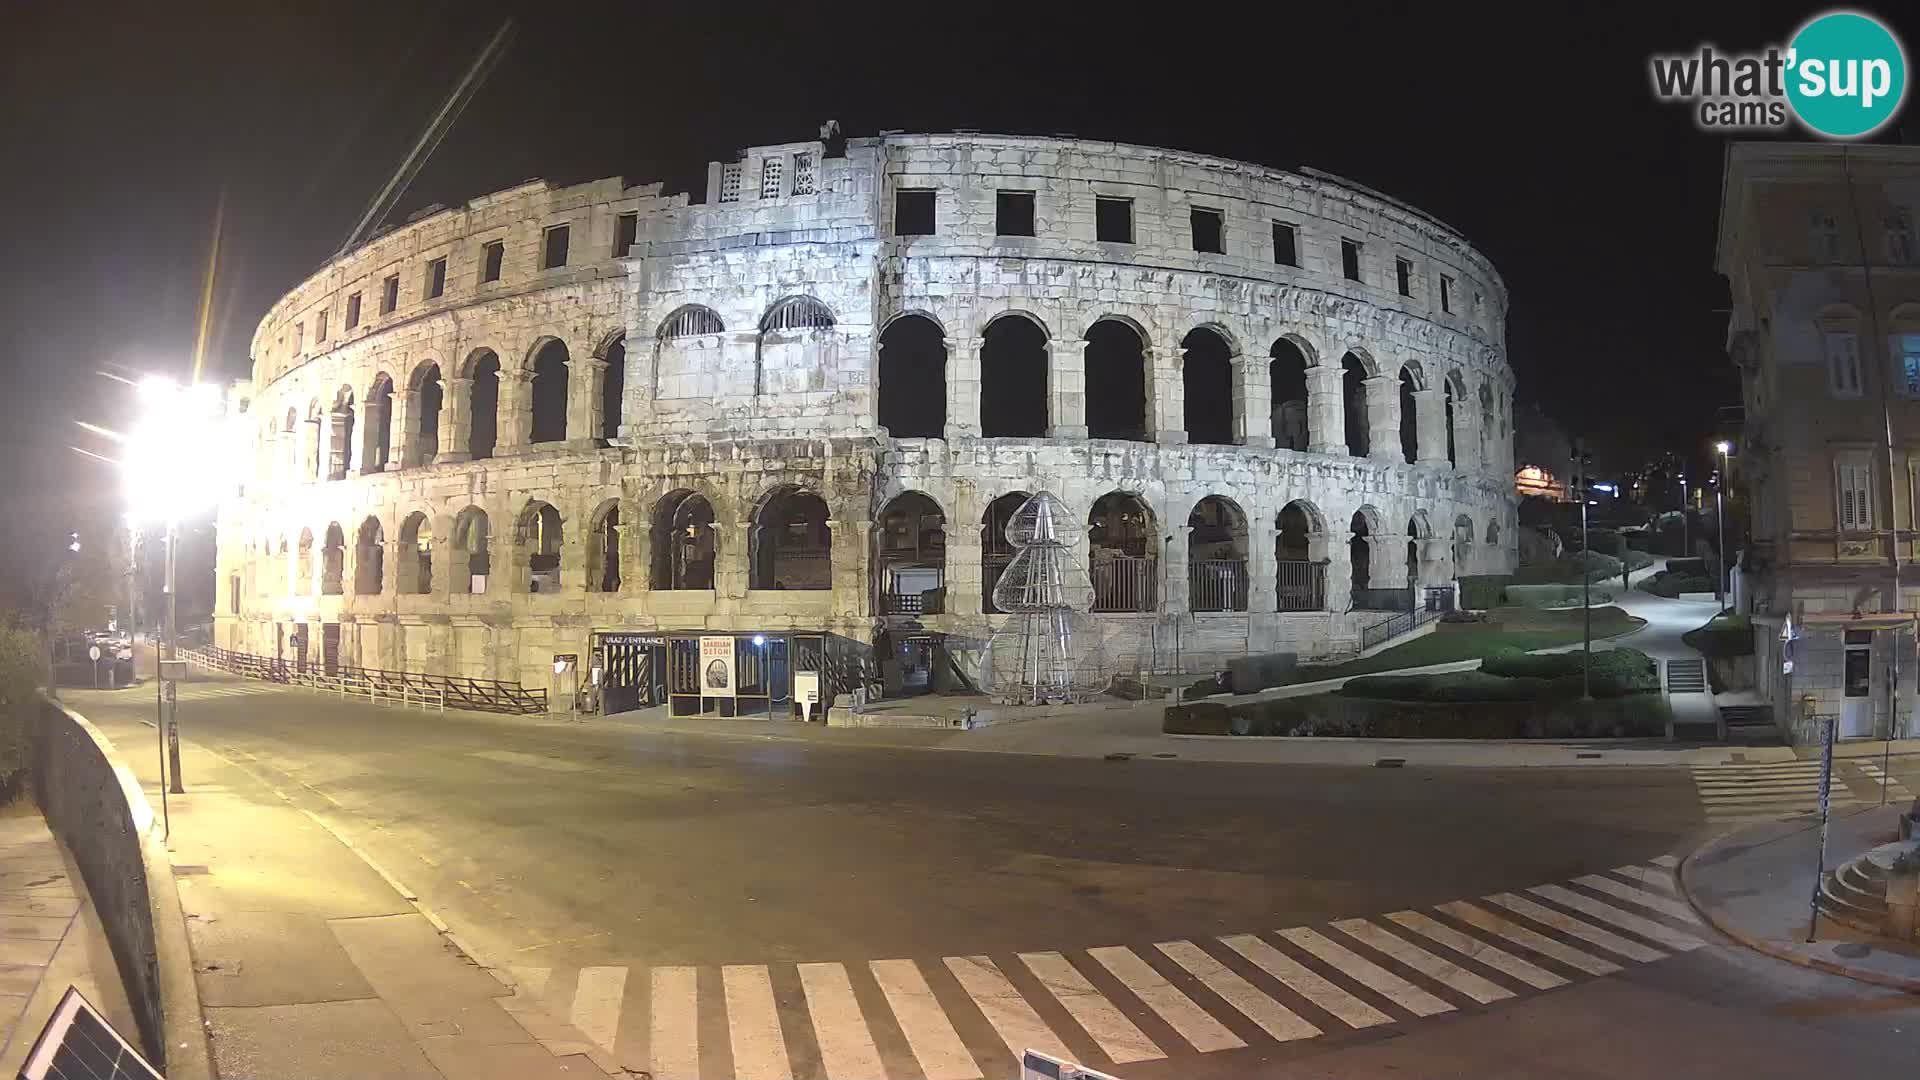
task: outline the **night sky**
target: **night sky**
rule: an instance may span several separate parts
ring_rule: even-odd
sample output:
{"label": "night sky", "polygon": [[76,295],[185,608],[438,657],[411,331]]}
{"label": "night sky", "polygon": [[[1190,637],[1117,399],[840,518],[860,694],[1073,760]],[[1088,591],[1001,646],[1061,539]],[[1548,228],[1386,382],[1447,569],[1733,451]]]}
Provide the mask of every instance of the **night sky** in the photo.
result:
{"label": "night sky", "polygon": [[[745,145],[809,138],[830,117],[854,137],[889,129],[1065,133],[1175,147],[1284,167],[1317,166],[1408,201],[1460,229],[1500,268],[1512,293],[1508,344],[1521,395],[1619,460],[1702,444],[1716,407],[1739,400],[1724,345],[1726,291],[1712,270],[1723,140],[1696,132],[1684,110],[1652,101],[1645,58],[1709,41],[1737,50],[1783,41],[1815,6],[1718,5],[1696,16],[1674,5],[1589,7],[1522,24],[1460,5],[1263,4],[1256,15],[1217,5],[894,4],[888,7],[654,3],[523,16],[513,49],[401,203],[396,219],[431,202],[451,204],[537,176],[565,183],[614,174],[698,192],[706,162]],[[225,239],[209,369],[226,378],[247,373],[250,332],[269,304],[331,254],[503,14],[480,4],[309,5],[302,15],[268,4],[11,4],[0,32],[0,206],[6,217],[0,312],[6,384],[0,402],[9,507],[115,498],[106,469],[66,449],[86,437],[70,420],[119,421],[126,392],[94,372],[108,365],[186,373],[214,203],[226,191]],[[1920,134],[1920,113],[1908,102],[1907,129]]]}

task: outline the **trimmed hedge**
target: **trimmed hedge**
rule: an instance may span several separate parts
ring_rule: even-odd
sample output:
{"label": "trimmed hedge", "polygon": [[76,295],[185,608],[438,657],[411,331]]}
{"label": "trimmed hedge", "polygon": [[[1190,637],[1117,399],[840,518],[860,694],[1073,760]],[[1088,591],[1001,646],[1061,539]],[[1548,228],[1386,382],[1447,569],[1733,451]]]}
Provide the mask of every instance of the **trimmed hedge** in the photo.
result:
{"label": "trimmed hedge", "polygon": [[[1580,697],[1583,690],[1583,653],[1577,652],[1534,654],[1505,649],[1483,660],[1478,671],[1432,674],[1371,676],[1351,679],[1336,693],[1347,697],[1420,702],[1505,702],[1546,701]],[[1630,647],[1592,652],[1591,671],[1586,681],[1594,698],[1613,697],[1660,690],[1657,664],[1646,654]]]}
{"label": "trimmed hedge", "polygon": [[1660,693],[1646,693],[1584,701],[1575,698],[1543,701],[1399,701],[1324,694],[1250,702],[1230,707],[1198,705],[1167,711],[1163,730],[1178,734],[1392,738],[1592,738],[1663,735],[1669,711]]}
{"label": "trimmed hedge", "polygon": [[1513,575],[1473,575],[1459,578],[1461,590],[1461,607],[1473,610],[1486,610],[1506,605],[1505,588],[1514,581]]}
{"label": "trimmed hedge", "polygon": [[1702,626],[1683,635],[1683,641],[1709,658],[1748,656],[1755,653],[1751,623],[1745,615],[1719,615]]}

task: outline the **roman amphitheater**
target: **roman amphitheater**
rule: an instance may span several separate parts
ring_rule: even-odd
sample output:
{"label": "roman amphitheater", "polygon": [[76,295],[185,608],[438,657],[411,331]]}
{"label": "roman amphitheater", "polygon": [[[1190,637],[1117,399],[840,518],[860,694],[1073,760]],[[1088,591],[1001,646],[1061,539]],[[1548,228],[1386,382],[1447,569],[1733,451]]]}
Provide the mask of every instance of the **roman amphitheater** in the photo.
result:
{"label": "roman amphitheater", "polygon": [[[271,307],[254,336],[252,379],[234,386],[229,408],[251,454],[239,491],[219,512],[217,645],[306,668],[343,666],[500,680],[611,711],[665,701],[677,712],[792,714],[798,680],[817,671],[825,698],[871,680],[871,693],[904,694],[969,684],[997,622],[992,585],[1011,554],[1001,526],[1028,493],[1047,489],[1087,525],[1079,544],[1108,658],[1119,669],[1204,671],[1243,653],[1349,654],[1378,638],[1371,630],[1463,575],[1512,569],[1516,520],[1503,282],[1487,259],[1447,225],[1397,200],[1315,170],[1283,171],[1161,148],[1057,138],[939,134],[843,139],[755,147],[707,168],[705,202],[615,178],[563,187],[536,181],[419,215],[329,262]],[[733,654],[726,694],[702,693],[703,647]]]}

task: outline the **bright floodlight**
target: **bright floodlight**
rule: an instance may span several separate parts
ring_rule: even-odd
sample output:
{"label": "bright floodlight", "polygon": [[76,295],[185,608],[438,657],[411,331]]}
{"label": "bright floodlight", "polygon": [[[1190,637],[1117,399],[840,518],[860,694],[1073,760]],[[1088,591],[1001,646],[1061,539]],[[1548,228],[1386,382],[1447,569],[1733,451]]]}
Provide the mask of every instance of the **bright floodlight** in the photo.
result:
{"label": "bright floodlight", "polygon": [[208,383],[182,387],[163,377],[149,377],[139,384],[140,415],[128,435],[122,466],[130,521],[175,521],[215,506],[226,492],[227,470],[233,458],[226,443],[227,430],[219,388]]}
{"label": "bright floodlight", "polygon": [[1715,443],[1715,449],[1723,456],[1729,453],[1731,448],[1730,442],[1726,441],[1720,441]]}

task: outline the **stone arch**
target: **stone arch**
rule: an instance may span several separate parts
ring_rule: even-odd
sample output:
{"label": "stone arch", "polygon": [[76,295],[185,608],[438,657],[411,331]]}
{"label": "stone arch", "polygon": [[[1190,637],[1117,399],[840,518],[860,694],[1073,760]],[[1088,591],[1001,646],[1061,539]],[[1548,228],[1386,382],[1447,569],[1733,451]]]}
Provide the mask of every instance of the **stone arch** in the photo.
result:
{"label": "stone arch", "polygon": [[749,541],[750,589],[801,590],[828,590],[832,588],[831,527],[829,506],[817,492],[794,485],[781,485],[764,495],[753,515]]}
{"label": "stone arch", "polygon": [[329,414],[323,410],[320,400],[316,397],[310,400],[307,412],[307,422],[313,426],[309,446],[309,458],[311,466],[311,477],[315,480],[325,479],[327,472],[326,443],[325,437],[331,425]]}
{"label": "stone arch", "polygon": [[450,592],[457,594],[485,594],[490,576],[491,532],[489,516],[481,507],[470,505],[459,512],[454,518],[450,537],[452,552],[452,575],[449,580]]}
{"label": "stone arch", "polygon": [[364,441],[361,469],[362,474],[372,474],[384,471],[390,459],[392,440],[391,424],[392,420],[394,383],[390,374],[383,371],[376,374],[370,385],[365,399],[364,416]]}
{"label": "stone arch", "polygon": [[1328,552],[1329,536],[1325,516],[1317,506],[1308,500],[1295,499],[1282,506],[1275,519],[1276,594],[1279,611],[1324,611],[1326,604],[1326,569],[1330,561]]}
{"label": "stone arch", "polygon": [[1458,368],[1449,372],[1443,380],[1444,398],[1444,421],[1446,432],[1447,458],[1450,465],[1458,466],[1458,448],[1464,440],[1466,413],[1464,406],[1465,382]]}
{"label": "stone arch", "polygon": [[1003,613],[993,602],[994,589],[1016,550],[1006,536],[1006,528],[1014,513],[1032,497],[1031,492],[1013,491],[1000,495],[991,501],[982,515],[981,536],[982,568],[982,611],[987,614]]}
{"label": "stone arch", "polygon": [[714,588],[714,574],[717,545],[712,504],[705,495],[690,489],[677,489],[659,499],[652,510],[650,588],[656,590],[710,590]]}
{"label": "stone arch", "polygon": [[337,522],[330,522],[324,532],[321,563],[321,595],[341,595],[343,591],[344,564],[346,543],[343,530]]}
{"label": "stone arch", "polygon": [[501,368],[498,354],[493,349],[481,348],[473,351],[462,365],[462,377],[469,378],[469,403],[468,454],[474,459],[485,459],[493,456],[498,444],[499,413],[498,409]]}
{"label": "stone arch", "polygon": [[1481,382],[1478,392],[1478,402],[1481,421],[1479,428],[1480,460],[1483,468],[1492,464],[1491,451],[1491,441],[1497,428],[1497,419],[1491,386],[1489,382]]}
{"label": "stone arch", "polygon": [[1422,389],[1415,375],[1417,368],[1410,365],[1401,368],[1398,374],[1399,431],[1402,456],[1406,464],[1414,464],[1418,458],[1419,442],[1417,393]]}
{"label": "stone arch", "polygon": [[335,394],[330,416],[331,436],[328,442],[329,454],[327,477],[331,480],[342,480],[346,478],[351,466],[351,449],[355,430],[356,414],[354,389],[349,385],[343,384]]}
{"label": "stone arch", "polygon": [[384,562],[385,544],[384,529],[378,517],[371,515],[364,519],[357,532],[355,550],[354,595],[380,595],[384,589]]}
{"label": "stone arch", "polygon": [[430,594],[433,588],[432,553],[434,538],[431,520],[425,512],[415,510],[403,519],[399,535],[399,546],[396,553],[396,588],[400,594],[423,595]]}
{"label": "stone arch", "polygon": [[918,616],[944,613],[946,589],[946,517],[938,502],[922,491],[906,491],[892,497],[877,515],[875,525],[878,606],[882,614]]}
{"label": "stone arch", "polygon": [[1137,322],[1123,316],[1106,315],[1095,321],[1086,331],[1084,356],[1086,416],[1089,438],[1149,441],[1150,402],[1148,368],[1151,363],[1148,338]]}
{"label": "stone arch", "polygon": [[1247,515],[1236,502],[1222,495],[1208,495],[1197,502],[1188,516],[1189,611],[1198,612],[1243,612],[1247,610],[1250,547]]}
{"label": "stone arch", "polygon": [[1476,532],[1471,518],[1465,512],[1456,515],[1452,530],[1451,541],[1451,550],[1456,577],[1463,576],[1472,561],[1472,552],[1476,536]]}
{"label": "stone arch", "polygon": [[908,308],[892,313],[884,322],[880,328],[882,334],[889,328],[901,320],[915,318],[923,319],[933,324],[944,338],[949,333],[943,319],[929,309],[921,308]]}
{"label": "stone arch", "polygon": [[1366,591],[1372,588],[1372,565],[1374,561],[1374,546],[1385,533],[1379,511],[1370,505],[1364,505],[1354,511],[1349,524],[1349,554],[1352,572],[1352,586],[1358,607]]}
{"label": "stone arch", "polygon": [[531,388],[529,406],[531,417],[529,443],[561,442],[567,439],[570,355],[565,342],[550,336],[538,340],[528,355],[526,367],[531,373]]}
{"label": "stone arch", "polygon": [[783,392],[803,372],[809,373],[830,362],[832,357],[820,355],[821,348],[831,344],[836,320],[824,303],[810,295],[787,296],[771,305],[759,321],[755,344],[754,395]]}
{"label": "stone arch", "polygon": [[1489,520],[1486,532],[1486,544],[1491,547],[1496,546],[1500,543],[1500,528],[1498,520]]}
{"label": "stone arch", "polygon": [[564,546],[564,526],[557,508],[542,500],[530,499],[516,518],[515,537],[518,564],[515,568],[516,576],[525,587],[519,590],[530,593],[555,593],[560,591]]}
{"label": "stone arch", "polygon": [[655,337],[662,340],[670,340],[689,337],[717,335],[725,332],[724,324],[720,316],[712,308],[694,303],[680,305],[659,322]]}
{"label": "stone arch", "polygon": [[878,424],[894,438],[941,438],[945,435],[947,390],[946,385],[947,352],[944,331],[933,318],[916,313],[903,313],[888,321],[878,340],[876,411]]}
{"label": "stone arch", "polygon": [[1369,413],[1367,403],[1365,381],[1373,375],[1369,362],[1361,353],[1349,350],[1341,360],[1342,382],[1342,395],[1345,429],[1345,439],[1349,455],[1355,457],[1366,457],[1370,449]]}
{"label": "stone arch", "polygon": [[980,345],[980,419],[982,437],[1037,438],[1047,436],[1049,415],[1048,386],[1051,358],[1049,354],[1050,335],[1044,323],[1031,313],[1016,310],[997,313],[982,326]]}
{"label": "stone arch", "polygon": [[1161,539],[1156,518],[1150,506],[1138,493],[1114,490],[1100,497],[1092,506],[1088,519],[1089,569],[1094,591],[1094,612],[1153,612],[1158,607],[1158,557]]}
{"label": "stone arch", "polygon": [[586,557],[586,589],[590,592],[618,593],[622,585],[622,539],[621,532],[624,526],[621,503],[617,497],[602,502],[590,515]]}
{"label": "stone arch", "polygon": [[314,533],[310,527],[303,527],[296,546],[295,562],[293,566],[294,584],[296,595],[310,595],[313,588],[313,552],[315,541]]}
{"label": "stone arch", "polygon": [[832,311],[819,299],[806,295],[793,295],[780,299],[770,306],[760,320],[759,327],[761,334],[810,330],[829,330],[835,327],[836,321]]}
{"label": "stone arch", "polygon": [[626,372],[626,346],[624,329],[609,336],[593,354],[604,362],[595,418],[595,435],[604,442],[610,442],[618,437],[624,417],[623,408]]}
{"label": "stone arch", "polygon": [[1204,325],[1191,330],[1182,341],[1183,420],[1188,442],[1198,444],[1231,445],[1236,442],[1234,421],[1239,396],[1235,378],[1235,362],[1238,352],[1230,336],[1213,325]]}
{"label": "stone arch", "polygon": [[444,403],[444,383],[440,364],[432,359],[422,360],[410,375],[408,382],[413,408],[410,430],[402,436],[411,441],[412,450],[410,456],[403,450],[402,465],[431,465],[437,459],[440,436],[441,411]]}
{"label": "stone arch", "polygon": [[1311,444],[1310,398],[1306,371],[1316,364],[1311,349],[1298,335],[1286,334],[1276,339],[1270,348],[1268,369],[1272,430],[1277,447],[1305,452]]}

